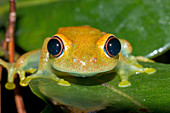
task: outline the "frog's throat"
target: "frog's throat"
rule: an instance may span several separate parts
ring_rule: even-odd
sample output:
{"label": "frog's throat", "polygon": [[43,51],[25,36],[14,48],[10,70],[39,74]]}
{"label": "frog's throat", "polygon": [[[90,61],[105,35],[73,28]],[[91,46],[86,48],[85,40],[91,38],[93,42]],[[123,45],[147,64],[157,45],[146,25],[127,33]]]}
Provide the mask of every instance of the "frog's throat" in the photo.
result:
{"label": "frog's throat", "polygon": [[81,77],[90,77],[95,75],[99,73],[99,72],[86,73],[82,73],[70,72],[66,72],[74,76]]}

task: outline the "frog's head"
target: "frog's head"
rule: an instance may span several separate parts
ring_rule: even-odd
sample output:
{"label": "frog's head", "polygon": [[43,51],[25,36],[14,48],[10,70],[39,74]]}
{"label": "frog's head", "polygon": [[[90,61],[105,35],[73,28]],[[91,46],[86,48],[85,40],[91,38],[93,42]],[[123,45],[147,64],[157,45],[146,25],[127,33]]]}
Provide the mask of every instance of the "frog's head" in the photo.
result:
{"label": "frog's head", "polygon": [[49,56],[49,60],[52,66],[56,69],[60,71],[67,72],[75,76],[82,76],[84,77],[88,76],[92,76],[98,73],[108,71],[114,68],[116,65],[119,59],[119,57],[118,53],[120,52],[121,46],[119,40],[112,34],[107,34],[99,31],[99,30],[92,28],[88,26],[83,26],[81,27],[67,27],[61,28],[57,31],[59,32],[53,36],[49,41],[47,45],[47,48],[50,55]]}

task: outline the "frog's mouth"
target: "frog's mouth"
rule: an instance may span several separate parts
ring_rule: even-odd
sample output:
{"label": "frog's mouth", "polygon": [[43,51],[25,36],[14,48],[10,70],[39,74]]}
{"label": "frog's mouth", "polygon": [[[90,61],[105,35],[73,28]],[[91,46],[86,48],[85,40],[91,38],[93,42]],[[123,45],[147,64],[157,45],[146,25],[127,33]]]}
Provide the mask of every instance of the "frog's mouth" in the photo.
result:
{"label": "frog's mouth", "polygon": [[63,70],[56,68],[53,66],[54,69],[62,73],[67,73],[73,76],[78,77],[89,77],[94,76],[100,73],[105,72],[112,70],[112,69],[107,70],[103,71],[99,71],[95,72],[96,71],[88,72],[90,71],[86,72],[74,72]]}

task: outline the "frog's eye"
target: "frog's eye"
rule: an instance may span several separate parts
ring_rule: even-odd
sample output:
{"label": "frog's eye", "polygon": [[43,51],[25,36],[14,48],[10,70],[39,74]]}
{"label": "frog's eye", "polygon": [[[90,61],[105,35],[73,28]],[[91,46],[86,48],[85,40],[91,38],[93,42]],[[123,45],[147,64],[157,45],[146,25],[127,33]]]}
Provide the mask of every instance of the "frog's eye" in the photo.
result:
{"label": "frog's eye", "polygon": [[64,51],[64,45],[62,41],[58,36],[54,36],[54,37],[50,39],[47,45],[48,52],[55,57],[59,57],[61,54],[62,56],[62,54]]}
{"label": "frog's eye", "polygon": [[107,39],[106,43],[105,41],[104,49],[105,53],[110,57],[114,57],[115,56],[119,53],[121,49],[121,45],[118,39],[112,35]]}

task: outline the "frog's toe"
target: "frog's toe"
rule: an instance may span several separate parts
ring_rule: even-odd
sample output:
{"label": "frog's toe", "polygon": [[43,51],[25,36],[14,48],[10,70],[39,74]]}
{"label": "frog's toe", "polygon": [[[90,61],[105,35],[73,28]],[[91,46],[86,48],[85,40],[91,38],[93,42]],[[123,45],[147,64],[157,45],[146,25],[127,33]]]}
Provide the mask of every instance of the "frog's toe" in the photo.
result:
{"label": "frog's toe", "polygon": [[11,82],[7,82],[5,85],[5,88],[9,90],[11,90],[15,89],[16,85],[15,84]]}
{"label": "frog's toe", "polygon": [[139,68],[143,68],[143,66],[139,64],[134,64],[134,66]]}
{"label": "frog's toe", "polygon": [[156,69],[152,68],[145,68],[144,71],[148,74],[152,74],[156,72]]}
{"label": "frog's toe", "polygon": [[120,87],[127,87],[131,85],[131,83],[129,81],[125,80],[121,81],[118,85]]}
{"label": "frog's toe", "polygon": [[69,82],[64,80],[65,79],[61,79],[58,83],[60,85],[66,86],[70,86],[70,83]]}
{"label": "frog's toe", "polygon": [[142,56],[137,56],[136,58],[138,61],[147,62],[155,63],[155,61],[144,57]]}
{"label": "frog's toe", "polygon": [[28,76],[24,79],[20,81],[20,85],[24,87],[27,86],[32,79],[37,78],[33,76],[35,75],[31,75],[29,76]]}

